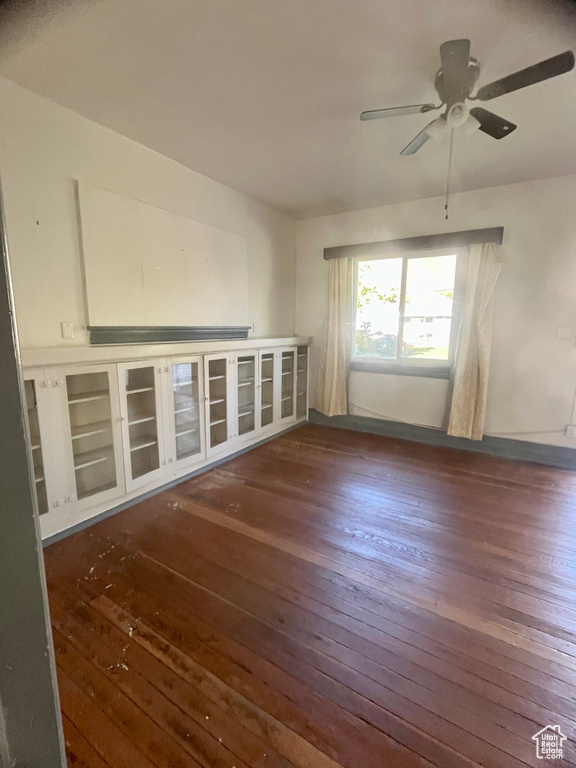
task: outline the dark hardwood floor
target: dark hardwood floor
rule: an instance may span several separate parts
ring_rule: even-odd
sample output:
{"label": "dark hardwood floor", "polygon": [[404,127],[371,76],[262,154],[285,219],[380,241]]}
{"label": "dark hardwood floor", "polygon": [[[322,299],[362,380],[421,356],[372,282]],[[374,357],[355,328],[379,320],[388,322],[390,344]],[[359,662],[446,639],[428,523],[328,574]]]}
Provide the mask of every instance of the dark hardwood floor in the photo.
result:
{"label": "dark hardwood floor", "polygon": [[69,765],[96,768],[289,768],[483,767],[502,768],[540,764],[532,736],[546,725],[558,725],[567,739],[559,765],[576,765],[576,476],[564,471],[324,427],[307,425],[47,548],[45,555]]}

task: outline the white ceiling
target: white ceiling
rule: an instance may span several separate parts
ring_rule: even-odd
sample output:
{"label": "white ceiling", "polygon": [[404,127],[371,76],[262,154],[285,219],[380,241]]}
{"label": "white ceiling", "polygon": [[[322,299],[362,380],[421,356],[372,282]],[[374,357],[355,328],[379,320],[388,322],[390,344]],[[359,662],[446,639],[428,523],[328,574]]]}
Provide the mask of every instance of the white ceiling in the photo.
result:
{"label": "white ceiling", "polygon": [[[70,0],[58,8],[36,1],[18,4],[28,15],[0,26],[0,73],[11,80],[190,167],[297,218],[301,218],[442,194],[446,183],[447,143],[430,142],[411,158],[397,154],[432,117],[421,115],[360,123],[361,110],[437,100],[432,81],[439,66],[439,45],[447,39],[470,37],[473,54],[482,64],[479,86],[576,45],[576,24],[565,6],[551,0],[239,0]],[[456,135],[454,190],[465,190],[576,172],[576,71],[483,105],[519,125],[517,131],[499,142],[479,132],[467,138]]]}

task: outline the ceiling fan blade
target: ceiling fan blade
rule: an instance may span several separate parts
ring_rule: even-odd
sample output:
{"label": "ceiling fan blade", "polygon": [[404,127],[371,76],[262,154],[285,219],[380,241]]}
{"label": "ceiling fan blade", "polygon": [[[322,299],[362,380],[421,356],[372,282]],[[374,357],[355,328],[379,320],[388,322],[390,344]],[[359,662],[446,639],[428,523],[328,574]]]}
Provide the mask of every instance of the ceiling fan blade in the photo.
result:
{"label": "ceiling fan blade", "polygon": [[480,107],[470,108],[470,114],[480,122],[479,129],[490,136],[496,139],[500,139],[512,133],[518,126],[485,109]]}
{"label": "ceiling fan blade", "polygon": [[411,105],[375,110],[365,111],[361,113],[360,118],[363,121],[403,115],[409,115],[427,112],[439,108],[432,104],[423,104],[419,105]]}
{"label": "ceiling fan blade", "polygon": [[402,150],[400,154],[404,156],[416,153],[432,136],[429,130],[431,126],[438,122],[439,119],[431,122]]}
{"label": "ceiling fan blade", "polygon": [[556,56],[481,87],[477,93],[476,98],[484,101],[489,100],[563,74],[572,70],[575,62],[574,53],[569,50]]}
{"label": "ceiling fan blade", "polygon": [[461,39],[444,42],[440,47],[443,90],[447,103],[452,104],[459,101],[464,101],[469,92],[469,77],[470,43],[469,39]]}

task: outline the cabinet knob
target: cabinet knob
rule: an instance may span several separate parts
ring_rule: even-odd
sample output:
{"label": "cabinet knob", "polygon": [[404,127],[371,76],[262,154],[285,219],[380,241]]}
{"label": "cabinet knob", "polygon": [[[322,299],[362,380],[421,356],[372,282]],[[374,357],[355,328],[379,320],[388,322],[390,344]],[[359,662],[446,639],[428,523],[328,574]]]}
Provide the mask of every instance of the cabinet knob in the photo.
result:
{"label": "cabinet knob", "polygon": [[165,373],[168,373],[169,371],[169,367],[165,367],[164,370]]}

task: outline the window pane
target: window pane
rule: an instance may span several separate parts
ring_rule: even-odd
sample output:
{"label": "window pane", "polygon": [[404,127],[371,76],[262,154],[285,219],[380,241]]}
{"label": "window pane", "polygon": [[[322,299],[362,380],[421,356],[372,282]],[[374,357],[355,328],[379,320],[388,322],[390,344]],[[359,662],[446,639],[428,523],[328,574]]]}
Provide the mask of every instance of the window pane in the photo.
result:
{"label": "window pane", "polygon": [[397,352],[399,321],[399,304],[402,270],[402,258],[395,258],[372,261],[359,262],[358,269],[355,357],[397,358]]}
{"label": "window pane", "polygon": [[412,258],[407,261],[406,297],[403,332],[402,358],[414,357],[444,360],[448,360],[453,304],[453,296],[457,255],[448,255],[423,258]]}

